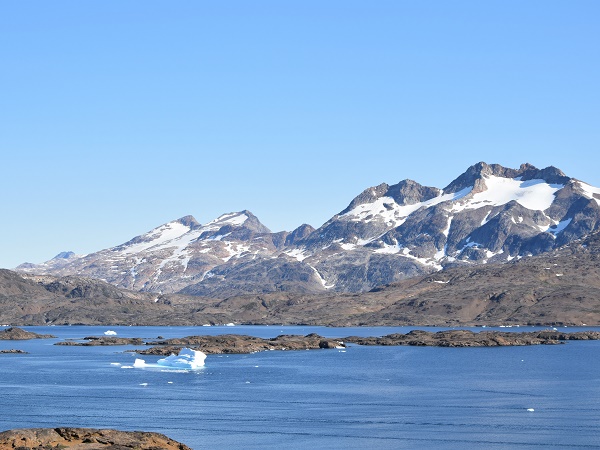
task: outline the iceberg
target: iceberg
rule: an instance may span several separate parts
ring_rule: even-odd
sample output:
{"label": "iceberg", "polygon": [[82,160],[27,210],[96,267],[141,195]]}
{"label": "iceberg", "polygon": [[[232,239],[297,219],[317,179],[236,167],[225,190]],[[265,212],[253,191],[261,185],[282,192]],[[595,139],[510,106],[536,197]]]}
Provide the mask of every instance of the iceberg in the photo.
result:
{"label": "iceberg", "polygon": [[176,369],[193,370],[203,368],[206,355],[205,353],[187,348],[182,348],[177,356],[173,354],[165,358],[159,359],[156,364],[146,363],[144,359],[136,358],[133,365],[134,368],[153,368]]}
{"label": "iceberg", "polygon": [[197,369],[204,366],[204,362],[206,357],[205,353],[187,348],[182,348],[177,356],[173,354],[171,356],[158,360],[157,364],[161,366],[168,367],[186,369]]}
{"label": "iceberg", "polygon": [[111,336],[117,335],[117,332],[112,330],[108,330],[104,332],[104,335]]}

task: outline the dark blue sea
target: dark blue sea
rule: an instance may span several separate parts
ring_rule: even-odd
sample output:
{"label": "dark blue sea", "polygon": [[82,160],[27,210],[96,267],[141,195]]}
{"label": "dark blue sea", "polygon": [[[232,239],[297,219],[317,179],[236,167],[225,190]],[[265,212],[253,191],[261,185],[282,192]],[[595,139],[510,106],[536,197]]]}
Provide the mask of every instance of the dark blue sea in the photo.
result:
{"label": "dark blue sea", "polygon": [[[380,347],[351,346],[344,350],[274,351],[245,355],[209,355],[203,370],[186,372],[122,368],[132,364],[136,356],[125,351],[134,347],[69,347],[52,345],[57,339],[25,341],[0,341],[0,349],[17,348],[30,352],[26,355],[0,354],[0,431],[14,428],[67,426],[157,431],[197,449],[261,449],[265,448],[328,449],[545,449],[600,448],[600,341],[570,341],[566,345],[486,348]],[[24,327],[28,330],[57,335],[60,339],[99,335],[110,329],[122,337],[164,338],[202,334],[240,333],[264,337],[315,332],[330,337],[383,335],[393,332],[406,332],[413,328],[347,328],[248,326],[224,327]],[[159,357],[145,356],[146,362],[155,362]],[[512,331],[530,330],[522,327]]]}

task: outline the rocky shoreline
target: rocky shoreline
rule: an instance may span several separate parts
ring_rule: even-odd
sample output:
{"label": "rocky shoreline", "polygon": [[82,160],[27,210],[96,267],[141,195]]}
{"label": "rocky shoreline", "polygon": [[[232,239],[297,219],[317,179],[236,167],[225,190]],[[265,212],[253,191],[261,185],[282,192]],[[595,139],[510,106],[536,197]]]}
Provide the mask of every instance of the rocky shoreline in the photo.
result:
{"label": "rocky shoreline", "polygon": [[193,450],[189,447],[173,440],[162,434],[152,432],[130,431],[121,431],[109,429],[75,428],[31,428],[27,429],[17,429],[0,432],[0,449],[39,450],[46,450],[70,448],[80,450],[98,450],[102,449],[123,450],[131,449],[148,450]]}
{"label": "rocky shoreline", "polygon": [[590,331],[567,333],[551,330],[528,332],[512,332],[490,331],[475,332],[468,330],[452,330],[433,332],[418,330],[414,330],[405,334],[400,333],[387,335],[382,337],[361,337],[353,336],[345,338],[344,342],[362,345],[397,346],[427,346],[450,347],[486,347],[509,346],[545,345],[561,344],[569,340],[600,340],[600,332]]}
{"label": "rocky shoreline", "polygon": [[[436,332],[420,330],[414,330],[405,334],[397,333],[384,336],[367,337],[351,336],[340,338],[326,338],[314,333],[306,335],[282,335],[267,339],[246,335],[229,334],[212,336],[205,335],[166,339],[159,337],[151,339],[105,336],[88,336],[81,339],[69,339],[53,344],[64,346],[143,346],[148,348],[135,350],[137,354],[167,356],[178,351],[184,347],[202,351],[206,354],[244,354],[275,350],[303,350],[345,348],[345,344],[391,346],[480,347],[543,345],[552,345],[564,343],[569,340],[600,340],[600,331],[585,331],[569,333],[556,330],[549,330],[526,332],[484,331],[476,332],[468,330],[454,329]],[[15,327],[0,331],[0,339],[20,340],[42,338],[56,338],[52,335],[43,335],[26,331]],[[0,350],[0,354],[7,353],[27,353],[17,349]]]}
{"label": "rocky shoreline", "polygon": [[378,337],[367,337],[351,336],[343,338],[326,338],[314,333],[305,336],[297,335],[281,335],[274,338],[266,339],[245,335],[190,336],[181,338],[146,340],[140,338],[86,337],[85,342],[71,341],[61,341],[54,345],[86,346],[123,345],[148,346],[149,348],[135,351],[139,354],[169,356],[185,346],[209,354],[243,354],[274,350],[299,350],[344,348],[348,343],[360,345],[399,346],[477,347],[517,346],[534,345],[555,345],[570,340],[600,340],[600,332],[588,331],[569,333],[551,330],[528,332],[519,332],[452,330],[434,332],[419,330],[414,330],[405,334],[399,333]]}

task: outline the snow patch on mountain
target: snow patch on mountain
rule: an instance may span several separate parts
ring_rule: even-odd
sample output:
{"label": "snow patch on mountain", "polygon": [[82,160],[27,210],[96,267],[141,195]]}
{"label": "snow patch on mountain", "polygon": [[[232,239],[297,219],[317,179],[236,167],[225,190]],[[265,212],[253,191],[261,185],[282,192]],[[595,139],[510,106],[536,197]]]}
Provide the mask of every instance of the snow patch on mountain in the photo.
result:
{"label": "snow patch on mountain", "polygon": [[310,256],[305,250],[299,248],[296,248],[282,252],[285,254],[301,262],[305,259]]}
{"label": "snow patch on mountain", "polygon": [[588,198],[593,199],[600,205],[600,188],[594,187],[590,185],[583,182],[578,183],[582,190],[584,195]]}
{"label": "snow patch on mountain", "polygon": [[202,227],[204,231],[217,231],[222,227],[226,225],[236,226],[240,226],[244,224],[249,218],[245,213],[228,213],[220,216],[216,219],[208,223]]}
{"label": "snow patch on mountain", "polygon": [[426,201],[408,205],[400,205],[391,197],[381,197],[370,203],[365,203],[357,206],[339,217],[345,217],[351,220],[369,222],[376,218],[382,220],[390,227],[397,227],[403,224],[408,216],[421,208],[428,208],[447,201],[455,201],[467,195],[473,188],[472,186],[455,193],[443,194]]}
{"label": "snow patch on mountain", "polygon": [[455,204],[452,211],[462,211],[466,209],[475,209],[484,206],[498,206],[503,205],[511,201],[515,201],[527,209],[543,211],[550,207],[555,198],[556,192],[564,187],[564,185],[558,184],[549,184],[540,179],[533,180],[521,181],[520,177],[514,178],[506,178],[495,176],[487,176],[483,178],[487,189],[476,193],[470,198],[462,203]]}
{"label": "snow patch on mountain", "polygon": [[330,289],[336,286],[335,285],[335,284],[328,285],[326,281],[315,267],[314,267],[310,265],[308,266],[313,270],[317,277],[320,282],[325,289]]}
{"label": "snow patch on mountain", "polygon": [[173,221],[157,228],[141,236],[140,237],[141,242],[132,243],[117,247],[112,249],[123,254],[136,254],[147,250],[153,247],[158,248],[166,244],[190,231],[189,227],[176,221]]}
{"label": "snow patch on mountain", "polygon": [[[393,245],[384,244],[382,247],[375,250],[375,253],[384,254],[397,254],[414,260],[425,266],[431,267],[437,270],[441,270],[442,267],[435,258],[424,258],[415,256],[411,254],[410,249],[397,244]],[[439,257],[441,259],[445,254]]]}
{"label": "snow patch on mountain", "polygon": [[572,222],[572,218],[568,218],[568,219],[558,222],[554,222],[556,223],[553,225],[549,225],[544,227],[540,227],[541,231],[550,233],[555,237],[561,232]]}

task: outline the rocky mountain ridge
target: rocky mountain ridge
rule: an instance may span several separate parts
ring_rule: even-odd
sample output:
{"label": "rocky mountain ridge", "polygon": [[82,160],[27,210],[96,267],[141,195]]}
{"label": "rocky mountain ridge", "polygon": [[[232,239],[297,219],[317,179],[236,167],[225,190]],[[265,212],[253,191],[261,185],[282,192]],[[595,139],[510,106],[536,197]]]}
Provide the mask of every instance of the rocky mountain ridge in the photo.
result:
{"label": "rocky mountain ridge", "polygon": [[191,215],[162,225],[121,245],[83,256],[65,252],[43,264],[23,264],[16,269],[21,272],[59,276],[74,275],[100,279],[121,288],[155,293],[177,293],[216,298],[284,292],[301,294],[365,292],[392,283],[449,268],[510,261],[547,252],[584,237],[600,227],[600,189],[569,177],[554,167],[538,169],[528,163],[514,169],[481,162],[472,166],[443,189],[423,186],[413,180],[405,180],[393,185],[383,184],[367,189],[351,201],[348,206],[317,229],[305,224],[293,231],[273,233],[248,211],[226,214],[202,226]]}
{"label": "rocky mountain ridge", "polygon": [[301,324],[337,326],[428,325],[448,326],[505,325],[600,325],[600,230],[583,238],[541,255],[517,259],[504,263],[458,266],[396,282],[362,293],[301,293],[279,292],[238,296],[220,299],[174,294],[160,294],[122,290],[100,280],[71,276],[67,277],[35,276],[0,269],[0,324],[25,325],[77,324],[94,325],[196,325],[237,323],[252,324]]}

